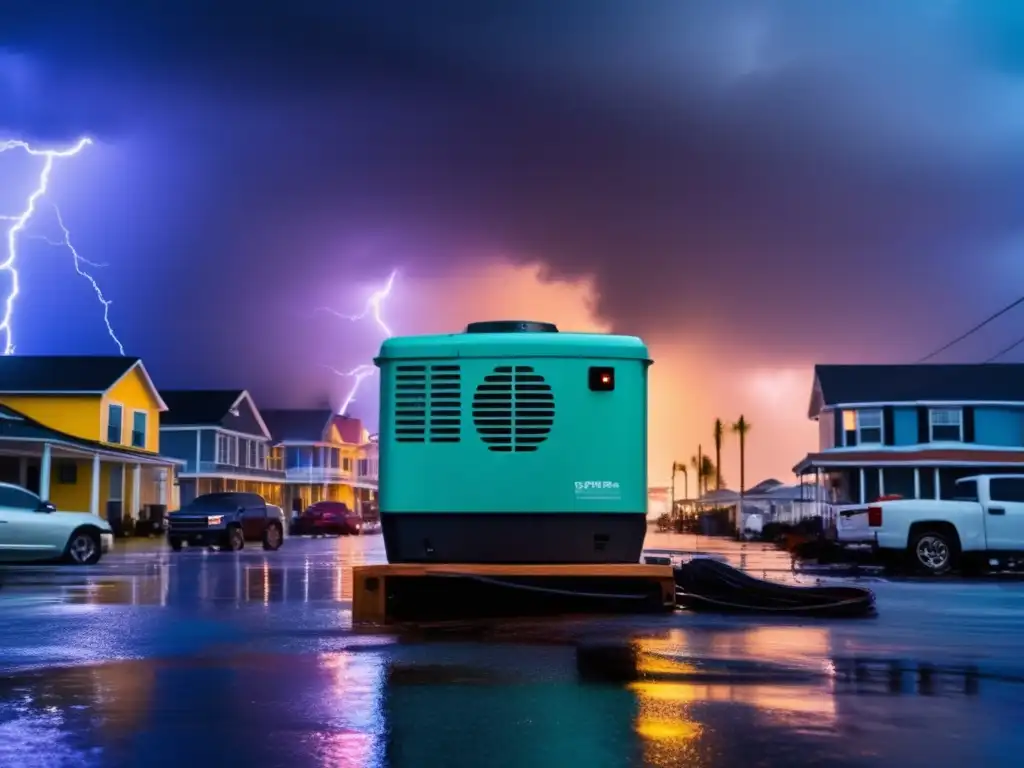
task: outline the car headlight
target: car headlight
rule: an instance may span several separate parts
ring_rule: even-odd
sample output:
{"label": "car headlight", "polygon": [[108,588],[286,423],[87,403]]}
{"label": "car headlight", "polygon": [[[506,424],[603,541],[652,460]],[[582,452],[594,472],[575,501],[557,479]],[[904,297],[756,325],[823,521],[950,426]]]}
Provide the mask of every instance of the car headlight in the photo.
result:
{"label": "car headlight", "polygon": [[223,519],[223,515],[216,515],[212,516],[208,516],[207,521],[209,525],[218,525],[222,523]]}

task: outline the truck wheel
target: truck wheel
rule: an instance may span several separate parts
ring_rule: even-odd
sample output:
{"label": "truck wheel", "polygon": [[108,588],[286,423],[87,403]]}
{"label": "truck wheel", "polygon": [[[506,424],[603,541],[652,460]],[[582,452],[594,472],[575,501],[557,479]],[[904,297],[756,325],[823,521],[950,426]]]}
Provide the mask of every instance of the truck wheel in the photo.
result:
{"label": "truck wheel", "polygon": [[917,569],[932,575],[941,575],[949,572],[953,568],[955,553],[955,546],[950,536],[945,532],[934,530],[926,530],[914,535],[910,547],[910,554],[914,565]]}
{"label": "truck wheel", "polygon": [[233,552],[241,550],[244,546],[244,536],[240,527],[236,525],[229,527],[223,544],[221,546],[222,551],[229,551]]}
{"label": "truck wheel", "polygon": [[280,548],[283,540],[283,533],[281,527],[276,523],[270,523],[265,529],[263,537],[263,549],[269,551],[274,551]]}

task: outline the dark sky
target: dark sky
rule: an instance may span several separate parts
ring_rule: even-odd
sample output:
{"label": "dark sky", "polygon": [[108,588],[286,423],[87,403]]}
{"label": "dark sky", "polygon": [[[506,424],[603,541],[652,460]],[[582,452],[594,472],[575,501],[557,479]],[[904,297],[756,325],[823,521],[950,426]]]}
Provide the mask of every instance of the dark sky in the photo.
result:
{"label": "dark sky", "polygon": [[[815,361],[904,361],[924,354],[1024,290],[1024,4],[943,0],[732,2],[725,0],[505,0],[216,2],[38,0],[0,4],[0,130],[12,137],[60,143],[90,133],[99,144],[55,170],[54,193],[84,255],[109,264],[100,274],[123,338],[165,385],[242,385],[270,400],[297,404],[338,392],[323,363],[349,366],[372,354],[379,340],[361,326],[341,328],[312,310],[325,302],[356,313],[367,291],[397,265],[407,285],[434,292],[416,311],[391,308],[399,333],[436,327],[439,304],[459,305],[456,276],[503,263],[540,264],[545,281],[588,281],[600,323],[644,336],[670,360],[684,341],[702,354],[677,358],[708,373],[681,386],[690,393],[744,369],[802,370]],[[62,257],[37,240],[25,246],[23,298],[18,306],[19,352],[110,351],[89,294]],[[1024,317],[1012,314],[944,359],[980,360],[1024,333]],[[5,155],[0,165],[2,214],[31,186],[30,167]],[[525,290],[518,315],[532,315]]]}

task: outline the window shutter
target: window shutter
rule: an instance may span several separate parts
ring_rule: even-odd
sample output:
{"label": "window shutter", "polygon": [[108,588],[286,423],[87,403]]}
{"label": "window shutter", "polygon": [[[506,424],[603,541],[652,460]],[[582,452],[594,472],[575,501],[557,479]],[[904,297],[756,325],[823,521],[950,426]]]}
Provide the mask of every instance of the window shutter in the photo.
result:
{"label": "window shutter", "polygon": [[930,438],[929,409],[920,405],[917,409],[918,425],[918,443],[930,443]]}
{"label": "window shutter", "polygon": [[883,444],[889,446],[895,445],[894,414],[894,408],[891,406],[885,406],[882,410]]}
{"label": "window shutter", "polygon": [[963,439],[965,443],[975,443],[975,411],[974,407],[964,407],[962,410]]}

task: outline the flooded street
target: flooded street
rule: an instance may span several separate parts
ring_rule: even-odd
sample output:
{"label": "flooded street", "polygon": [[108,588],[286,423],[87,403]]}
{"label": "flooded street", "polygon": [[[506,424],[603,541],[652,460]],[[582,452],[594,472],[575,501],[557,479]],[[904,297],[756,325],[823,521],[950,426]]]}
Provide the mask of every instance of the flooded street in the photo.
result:
{"label": "flooded street", "polygon": [[[354,538],[289,540],[276,554],[248,548],[236,555],[203,551],[167,552],[152,544],[129,542],[93,568],[21,567],[0,570],[0,765],[7,766],[366,766],[635,766],[958,765],[1016,766],[1024,745],[1015,714],[1024,702],[1024,585],[1011,582],[863,582],[878,593],[878,618],[841,621],[745,618],[692,615],[522,621],[412,633],[352,631],[350,566],[384,560],[380,536]],[[762,546],[656,534],[648,546],[714,552],[754,574],[794,580],[788,556]]]}

